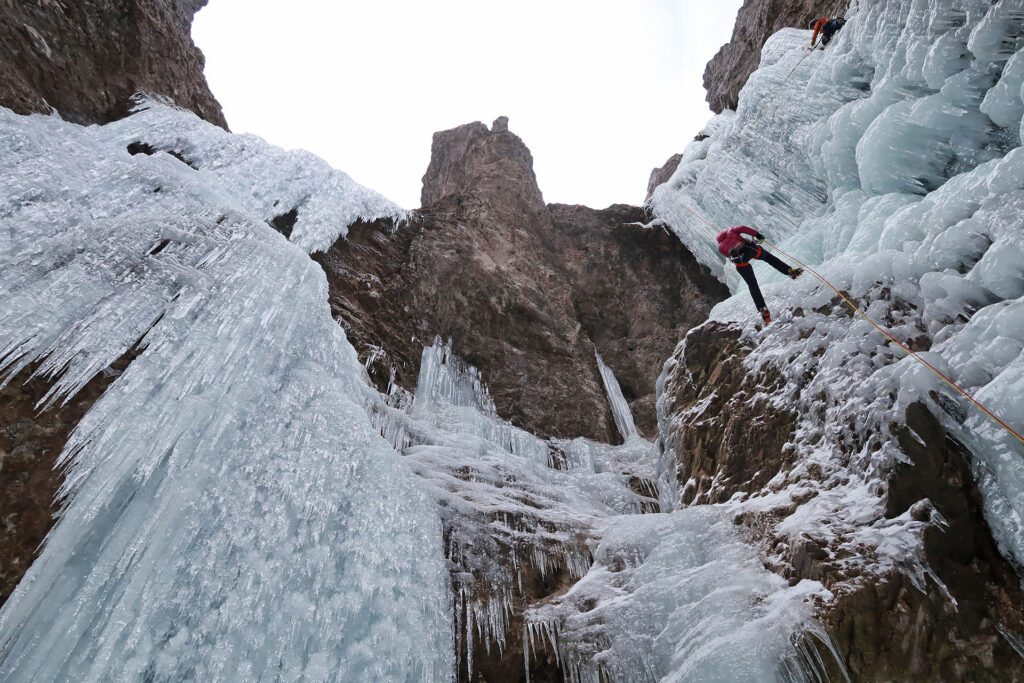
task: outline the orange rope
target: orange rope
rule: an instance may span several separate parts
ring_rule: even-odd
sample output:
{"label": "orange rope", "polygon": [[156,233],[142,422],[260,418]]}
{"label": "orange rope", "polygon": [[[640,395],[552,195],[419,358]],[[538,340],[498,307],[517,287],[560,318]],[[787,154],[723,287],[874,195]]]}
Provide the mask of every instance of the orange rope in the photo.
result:
{"label": "orange rope", "polygon": [[[823,276],[807,264],[781,249],[767,240],[762,240],[766,244],[810,272],[816,277],[840,296],[848,306],[894,343],[907,354],[926,367],[1020,441],[1024,444],[1024,437],[988,409],[951,379],[872,320],[852,301],[832,284]],[[674,191],[672,193],[677,202],[686,210],[706,225],[717,234],[717,230],[714,225],[684,203]]]}

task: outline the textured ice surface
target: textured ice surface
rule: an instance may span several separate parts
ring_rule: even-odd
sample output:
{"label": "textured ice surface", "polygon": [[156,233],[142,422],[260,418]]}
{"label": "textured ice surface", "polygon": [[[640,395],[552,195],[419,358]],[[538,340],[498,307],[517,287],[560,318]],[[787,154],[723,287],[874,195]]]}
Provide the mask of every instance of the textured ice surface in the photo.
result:
{"label": "textured ice surface", "polygon": [[[500,419],[476,369],[453,355],[450,346],[439,341],[424,350],[415,395],[411,397],[396,389],[387,401],[371,397],[368,406],[378,430],[401,450],[438,502],[445,528],[445,543],[455,582],[457,623],[460,650],[471,655],[474,641],[481,639],[487,648],[505,648],[513,598],[521,592],[525,573],[563,571],[576,580],[588,571],[597,526],[618,515],[635,515],[658,508],[651,479],[658,459],[654,445],[637,437],[618,448],[581,439],[544,441]],[[633,422],[627,406],[624,419]],[[619,387],[609,369],[609,381]]]}
{"label": "textured ice surface", "polygon": [[[542,441],[499,419],[478,371],[453,355],[450,346],[437,342],[424,350],[414,397],[395,390],[387,401],[372,399],[368,405],[378,429],[403,451],[438,500],[445,528],[446,549],[456,583],[459,648],[471,654],[475,639],[500,650],[505,647],[511,607],[527,573],[563,571],[578,583],[565,595],[527,613],[524,637],[527,661],[541,649],[555,649],[569,680],[597,680],[603,675],[618,680],[801,680],[815,674],[820,648],[807,648],[804,639],[822,633],[807,598],[812,595],[829,596],[819,583],[806,581],[794,587],[762,566],[755,549],[739,535],[732,519],[738,507],[691,508],[658,515],[657,482],[664,463],[656,446],[632,433],[620,447],[580,439]],[[634,424],[612,371],[597,359],[619,425]],[[780,503],[777,497],[758,503],[766,507]]]}
{"label": "textured ice surface", "polygon": [[599,354],[596,354],[597,363],[611,408],[615,424],[624,441],[628,442],[639,437],[629,406],[623,395],[620,387],[611,369],[606,366]]}
{"label": "textured ice surface", "polygon": [[339,237],[347,234],[348,226],[360,219],[368,222],[379,218],[404,219],[407,213],[385,197],[356,183],[346,173],[332,168],[322,159],[304,150],[282,150],[253,135],[231,134],[188,113],[170,108],[150,99],[139,98],[134,115],[103,127],[103,133],[112,142],[124,145],[141,144],[173,155],[195,169],[208,187],[219,192],[224,202],[268,221],[295,210],[298,218],[288,238],[307,252],[324,251]]}
{"label": "textured ice surface", "polygon": [[[264,223],[277,188],[286,207],[304,196],[309,217],[336,209],[338,224],[310,224],[298,241],[308,248],[331,238],[343,222],[377,210],[371,195],[315,162],[293,187],[291,176],[309,159],[274,150],[252,137],[233,138],[189,114],[152,103],[145,112],[111,126],[83,128],[52,117],[20,117],[0,108],[0,365],[8,379],[29,363],[54,380],[53,400],[69,395],[125,353],[138,355],[79,424],[60,460],[68,467],[61,514],[38,559],[0,613],[0,679],[7,681],[96,680],[446,680],[454,670],[449,582],[436,507],[408,466],[374,429],[364,410],[365,388],[355,352],[328,311],[325,275],[305,254]],[[194,159],[199,171],[166,154],[129,156],[125,142],[144,138],[157,146],[165,143]]]}
{"label": "textured ice surface", "polygon": [[[562,571],[578,582],[569,592],[527,613],[524,637],[527,661],[541,649],[554,648],[569,680],[598,680],[603,674],[617,680],[803,680],[818,671],[817,659],[829,643],[815,621],[809,595],[829,596],[818,582],[804,581],[794,587],[762,566],[755,550],[738,533],[732,519],[737,507],[692,508],[659,515],[655,494],[662,458],[656,446],[632,433],[620,447],[580,439],[541,441],[498,418],[477,370],[453,356],[450,346],[438,342],[424,350],[419,380],[413,398],[394,391],[389,401],[371,400],[369,406],[379,430],[399,446],[438,500],[445,528],[446,549],[456,583],[459,648],[471,654],[474,639],[502,650],[506,643],[511,607],[526,573]],[[611,401],[621,426],[633,423],[612,371],[597,359]],[[824,647],[806,648],[808,634],[822,634]]]}
{"label": "textured ice surface", "polygon": [[564,595],[530,611],[527,639],[537,648],[557,643],[569,681],[623,680],[718,681],[755,681],[802,680],[816,668],[794,633],[823,633],[813,620],[813,611],[807,600],[811,595],[829,596],[818,582],[803,581],[791,588],[783,578],[763,568],[754,549],[736,531],[728,506],[699,506],[667,514],[621,517],[609,522],[595,555],[594,568]]}
{"label": "textured ice surface", "polygon": [[806,32],[788,28],[774,35],[764,47],[762,64],[740,94],[738,110],[712,119],[708,139],[690,145],[676,174],[652,196],[654,211],[739,294],[715,308],[711,317],[740,322],[757,348],[747,363],[772,362],[791,382],[783,398],[802,413],[795,446],[801,459],[847,479],[801,510],[803,528],[851,539],[870,533],[872,545],[886,558],[913,551],[913,529],[881,531],[880,499],[870,483],[899,453],[889,428],[911,401],[923,400],[975,454],[974,467],[994,534],[1004,552],[1024,564],[1024,450],[1023,445],[893,345],[865,321],[848,315],[834,295],[810,276],[793,284],[764,265],[754,265],[777,322],[761,330],[752,326],[754,308],[740,280],[715,252],[712,231],[683,208],[688,205],[720,228],[742,223],[756,227],[782,248],[815,267],[897,338],[929,351],[924,356],[1019,431],[1024,430],[1024,229],[1024,154],[1020,141],[1024,100],[1024,7],[1019,0],[882,0],[853,6],[846,25],[826,51],[805,52]]}

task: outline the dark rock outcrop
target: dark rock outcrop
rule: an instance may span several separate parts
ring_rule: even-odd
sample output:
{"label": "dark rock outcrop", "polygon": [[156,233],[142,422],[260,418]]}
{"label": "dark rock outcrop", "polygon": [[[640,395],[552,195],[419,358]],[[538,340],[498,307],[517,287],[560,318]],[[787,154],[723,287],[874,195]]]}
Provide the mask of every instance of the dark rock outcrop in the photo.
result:
{"label": "dark rock outcrop", "polygon": [[140,90],[171,98],[176,104],[225,129],[227,125],[219,105],[209,89],[203,73],[204,57],[191,40],[191,25],[194,14],[206,4],[206,0],[19,0],[0,4],[0,105],[22,114],[57,110],[64,119],[80,124],[105,123],[128,115],[131,95]]}
{"label": "dark rock outcrop", "polygon": [[410,390],[415,386],[421,350],[437,335],[452,339],[455,352],[482,371],[500,415],[541,436],[584,436],[611,443],[618,438],[595,362],[595,349],[615,372],[643,433],[654,435],[654,385],[664,359],[687,328],[698,323],[727,291],[677,241],[662,230],[641,227],[646,218],[641,208],[618,205],[600,211],[578,206],[546,205],[534,177],[531,153],[501,118],[489,129],[479,122],[435,134],[431,161],[424,179],[423,208],[411,222],[396,228],[385,223],[356,225],[326,253],[317,257],[328,275],[333,310],[364,359],[381,347],[386,355],[370,372],[381,387],[388,383],[393,369],[396,383]]}
{"label": "dark rock outcrop", "polygon": [[682,153],[677,153],[670,157],[663,166],[653,169],[650,175],[646,194],[645,198],[645,202],[650,199],[656,187],[664,183],[671,177],[678,167],[682,159]]}
{"label": "dark rock outcrop", "polygon": [[723,46],[707,65],[703,78],[709,106],[715,113],[737,108],[739,91],[760,63],[760,51],[766,41],[772,34],[785,27],[806,28],[809,21],[825,16],[843,16],[849,0],[745,0],[738,13],[731,40]]}
{"label": "dark rock outcrop", "polygon": [[677,477],[685,504],[721,503],[739,491],[753,491],[761,488],[789,463],[781,455],[796,426],[796,414],[771,406],[769,396],[781,387],[781,380],[769,370],[757,376],[749,376],[743,362],[752,349],[741,341],[739,328],[716,322],[709,322],[691,331],[669,361],[670,372],[664,387],[672,406],[670,420],[662,434],[665,445],[676,453],[679,459]]}
{"label": "dark rock outcrop", "polygon": [[[970,469],[971,453],[951,436],[922,403],[909,405],[904,425],[895,426],[898,442],[908,460],[896,463],[887,480],[886,515],[891,519],[908,511],[916,521],[932,521],[923,534],[924,559],[935,576],[927,578],[924,592],[907,574],[895,571],[843,594],[828,609],[824,617],[854,680],[935,680],[990,681],[1024,680],[1024,661],[1009,642],[1006,634],[1024,635],[1024,592],[1012,566],[999,552],[982,513],[981,498]],[[834,573],[825,561],[818,570],[827,586]]]}
{"label": "dark rock outcrop", "polygon": [[654,384],[666,359],[687,331],[705,320],[712,305],[728,296],[728,289],[696,261],[680,241],[662,228],[644,229],[636,224],[646,218],[639,208],[617,204],[600,211],[581,206],[549,205],[552,232],[542,237],[554,246],[561,262],[557,265],[570,282],[576,318],[588,338],[615,374],[641,434],[653,438],[657,433]]}

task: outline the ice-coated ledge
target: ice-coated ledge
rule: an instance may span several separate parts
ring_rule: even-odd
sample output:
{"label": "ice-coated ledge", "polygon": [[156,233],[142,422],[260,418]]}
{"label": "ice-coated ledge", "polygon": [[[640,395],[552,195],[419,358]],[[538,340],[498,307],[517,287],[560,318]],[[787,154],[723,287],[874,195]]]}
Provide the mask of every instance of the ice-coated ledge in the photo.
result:
{"label": "ice-coated ledge", "polygon": [[322,159],[305,150],[283,150],[254,135],[231,134],[187,112],[140,94],[132,115],[101,128],[99,133],[115,144],[141,143],[157,150],[173,153],[195,169],[207,186],[220,190],[225,199],[268,222],[295,209],[298,217],[288,239],[309,253],[326,250],[358,220],[369,222],[379,219],[391,219],[397,223],[406,219],[407,212],[378,193],[361,186],[345,173],[333,168]]}

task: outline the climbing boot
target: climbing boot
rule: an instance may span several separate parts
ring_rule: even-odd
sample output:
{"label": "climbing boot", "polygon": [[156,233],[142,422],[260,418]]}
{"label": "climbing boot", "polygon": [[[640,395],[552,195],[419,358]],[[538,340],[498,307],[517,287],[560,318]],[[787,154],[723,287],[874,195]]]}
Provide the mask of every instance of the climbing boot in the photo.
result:
{"label": "climbing boot", "polygon": [[768,308],[761,308],[760,312],[765,323],[771,323],[771,316]]}
{"label": "climbing boot", "polygon": [[804,272],[802,268],[790,268],[788,275],[791,279],[796,279],[800,277]]}

